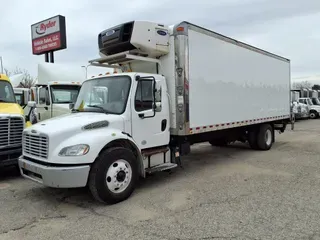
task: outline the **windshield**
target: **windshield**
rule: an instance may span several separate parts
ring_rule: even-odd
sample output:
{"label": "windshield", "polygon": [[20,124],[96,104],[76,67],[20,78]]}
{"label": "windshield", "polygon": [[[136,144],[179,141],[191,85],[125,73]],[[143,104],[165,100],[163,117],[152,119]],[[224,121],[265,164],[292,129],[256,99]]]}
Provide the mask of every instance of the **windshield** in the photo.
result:
{"label": "windshield", "polygon": [[16,103],[15,95],[14,94],[13,89],[10,83],[6,81],[1,81],[0,79],[0,102],[15,103]]}
{"label": "windshield", "polygon": [[89,80],[83,83],[78,98],[74,107],[75,110],[84,111],[97,111],[115,114],[122,114],[125,110],[129,92],[131,84],[131,78],[128,76],[113,76],[111,77],[106,77],[97,79]]}
{"label": "windshield", "polygon": [[81,86],[77,85],[51,85],[51,93],[52,103],[57,104],[64,104],[75,103]]}

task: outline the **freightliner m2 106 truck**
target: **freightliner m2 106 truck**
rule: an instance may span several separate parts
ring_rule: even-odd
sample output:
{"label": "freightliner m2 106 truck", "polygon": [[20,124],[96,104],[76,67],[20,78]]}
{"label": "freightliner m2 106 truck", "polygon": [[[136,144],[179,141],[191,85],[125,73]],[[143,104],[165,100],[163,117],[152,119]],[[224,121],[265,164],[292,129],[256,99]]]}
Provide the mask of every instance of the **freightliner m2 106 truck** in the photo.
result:
{"label": "freightliner m2 106 truck", "polygon": [[[190,152],[190,145],[207,141],[213,145],[226,145],[235,141],[249,142],[251,148],[258,150],[269,150],[275,140],[275,131],[283,132],[290,121],[290,61],[286,59],[187,22],[183,22],[169,27],[156,23],[141,21],[135,21],[119,25],[99,33],[99,50],[101,58],[88,61],[93,65],[116,69],[115,73],[86,80],[82,86],[75,104],[70,114],[43,121],[25,130],[23,134],[23,154],[18,161],[23,176],[49,187],[62,188],[89,187],[95,199],[108,203],[115,203],[127,199],[134,190],[139,176],[143,177],[148,173],[171,169],[181,165],[182,157]],[[103,89],[108,90],[102,94]]]}

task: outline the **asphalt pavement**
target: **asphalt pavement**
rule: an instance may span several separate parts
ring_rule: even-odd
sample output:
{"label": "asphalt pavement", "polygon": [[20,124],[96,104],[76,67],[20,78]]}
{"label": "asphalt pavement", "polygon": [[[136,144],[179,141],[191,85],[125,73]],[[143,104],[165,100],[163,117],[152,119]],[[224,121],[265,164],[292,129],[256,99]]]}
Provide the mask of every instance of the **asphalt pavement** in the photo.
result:
{"label": "asphalt pavement", "polygon": [[177,169],[170,173],[158,173],[141,181],[137,189],[129,199],[116,205],[103,205],[95,202],[86,189],[49,189],[20,177],[15,169],[0,169],[0,240],[20,240],[95,239],[145,239],[149,240],[158,239],[182,240],[197,239],[207,240],[246,239],[305,239],[311,240],[320,239],[320,120],[306,120],[296,123],[295,130],[276,135],[276,142],[271,150],[265,152],[250,150],[246,144],[234,144],[225,148],[213,147],[206,143],[194,146],[191,154],[183,159],[183,169]]}

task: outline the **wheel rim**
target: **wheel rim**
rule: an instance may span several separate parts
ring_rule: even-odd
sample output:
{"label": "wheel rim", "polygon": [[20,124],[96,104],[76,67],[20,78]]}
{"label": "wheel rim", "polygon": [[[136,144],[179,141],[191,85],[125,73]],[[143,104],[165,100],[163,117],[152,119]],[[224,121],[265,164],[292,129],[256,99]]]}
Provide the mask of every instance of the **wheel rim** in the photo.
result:
{"label": "wheel rim", "polygon": [[106,183],[109,190],[114,193],[120,193],[124,191],[129,185],[131,181],[132,177],[132,169],[130,165],[126,160],[120,159],[112,163],[108,169],[106,176]]}
{"label": "wheel rim", "polygon": [[315,114],[314,113],[310,113],[310,118],[315,118]]}
{"label": "wheel rim", "polygon": [[265,134],[265,141],[268,146],[271,144],[272,140],[272,133],[270,129],[268,129]]}

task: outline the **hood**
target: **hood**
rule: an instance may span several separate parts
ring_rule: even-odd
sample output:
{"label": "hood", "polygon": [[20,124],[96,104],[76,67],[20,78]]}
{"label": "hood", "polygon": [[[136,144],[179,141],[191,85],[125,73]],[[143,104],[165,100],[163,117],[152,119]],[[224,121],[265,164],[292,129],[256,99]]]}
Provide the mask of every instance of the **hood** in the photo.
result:
{"label": "hood", "polygon": [[318,105],[311,105],[310,108],[315,109],[320,109],[320,106]]}
{"label": "hood", "polygon": [[28,128],[27,131],[35,130],[48,135],[48,136],[52,136],[59,135],[63,132],[64,137],[69,134],[73,135],[83,131],[81,128],[89,124],[105,120],[109,122],[108,127],[115,127],[119,129],[124,130],[124,121],[123,116],[100,113],[95,113],[87,112],[83,113],[77,112],[79,113],[71,113],[63,115],[46,120],[40,122]]}
{"label": "hood", "polygon": [[53,104],[53,106],[52,106],[54,109],[54,115],[57,116],[58,116],[71,113],[71,110],[69,108],[69,104]]}
{"label": "hood", "polygon": [[61,108],[63,110],[67,110],[68,112],[72,111],[69,109],[69,104],[53,104],[54,108]]}
{"label": "hood", "polygon": [[2,113],[9,114],[16,114],[23,115],[24,113],[24,112],[20,105],[16,103],[6,103],[0,102],[0,114],[4,114]]}

